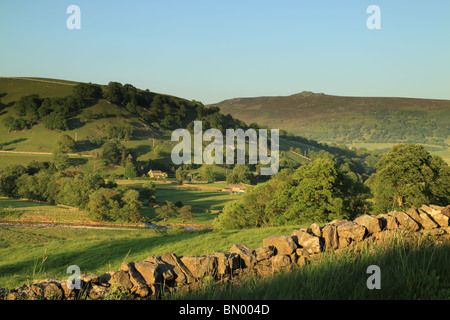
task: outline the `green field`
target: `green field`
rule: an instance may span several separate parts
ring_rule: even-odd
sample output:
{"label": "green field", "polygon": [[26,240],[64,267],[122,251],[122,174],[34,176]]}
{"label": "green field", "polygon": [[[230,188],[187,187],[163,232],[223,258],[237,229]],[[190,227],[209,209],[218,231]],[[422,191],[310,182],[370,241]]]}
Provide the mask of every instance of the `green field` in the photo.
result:
{"label": "green field", "polygon": [[254,248],[262,246],[262,239],[273,235],[290,234],[294,227],[287,227],[256,229],[249,229],[237,231],[215,231],[207,230],[189,231],[173,230],[161,231],[145,229],[139,230],[104,230],[82,229],[52,228],[36,228],[28,227],[22,228],[0,227],[0,287],[12,288],[34,279],[54,278],[59,279],[67,279],[66,268],[71,265],[78,265],[83,273],[95,273],[99,275],[111,270],[117,270],[123,261],[140,261],[151,255],[161,255],[168,251],[179,255],[202,255],[219,251],[225,252],[229,250],[233,244],[244,244]]}
{"label": "green field", "polygon": [[[211,191],[197,190],[180,190],[172,189],[174,190],[167,189],[169,190],[157,190],[156,195],[158,203],[164,204],[164,201],[169,201],[174,202],[181,201],[183,205],[190,205],[194,210],[195,218],[189,221],[184,221],[184,223],[210,225],[213,223],[214,219],[218,217],[218,211],[222,210],[225,204],[231,201],[237,200],[242,196],[238,195],[231,195],[227,193]],[[155,208],[145,207],[143,211],[143,215],[149,218],[152,222],[168,224],[175,223],[183,223],[182,219],[178,217],[174,218],[171,218],[164,222],[163,220],[156,218]]]}
{"label": "green field", "polygon": [[[196,183],[179,185],[170,183],[160,182],[155,182],[156,190],[156,197],[158,205],[164,205],[166,201],[174,202],[181,201],[183,205],[190,205],[194,210],[195,218],[188,221],[183,221],[180,217],[170,218],[166,221],[157,218],[157,214],[155,212],[155,208],[144,206],[142,212],[143,216],[154,223],[167,224],[178,224],[182,223],[193,224],[198,224],[207,226],[211,226],[215,218],[217,218],[219,213],[228,202],[240,199],[241,195],[234,195],[219,191],[228,184],[223,182],[213,183]],[[118,185],[124,185],[139,190],[146,180],[117,180]]]}
{"label": "green field", "polygon": [[100,223],[92,221],[89,217],[86,211],[71,207],[60,205],[52,205],[35,201],[31,201],[16,199],[0,198],[0,222],[14,222],[40,224],[38,223],[57,225],[120,225],[117,223]]}
{"label": "green field", "polygon": [[[0,203],[0,223],[9,223],[0,227],[0,287],[13,287],[36,278],[64,278],[67,265],[76,264],[86,273],[100,273],[117,269],[125,257],[131,261],[141,260],[150,255],[170,252],[182,255],[201,255],[218,251],[227,251],[235,243],[245,244],[255,248],[262,245],[262,238],[272,235],[288,233],[295,227],[289,227],[234,231],[213,231],[209,229],[200,229],[196,231],[184,231],[178,228],[161,231],[141,228],[124,230],[76,229],[65,227],[71,225],[91,227],[95,224],[88,217],[86,212],[73,208],[23,200],[1,198]],[[159,197],[165,197],[173,201],[182,199],[186,204],[194,204],[202,208],[220,207],[235,196],[202,190],[176,190],[158,189]],[[195,212],[195,218],[187,223],[210,225],[218,213]],[[154,219],[154,208],[143,207],[143,215]],[[53,223],[55,227],[37,228],[28,223]],[[165,223],[180,223],[179,219],[175,218]],[[22,223],[10,226],[14,221]],[[114,223],[106,225],[114,228]]]}
{"label": "green field", "polygon": [[[219,191],[227,185],[226,183],[208,183],[182,185],[160,182],[156,182],[156,198],[158,204],[164,205],[166,201],[174,202],[181,201],[183,205],[190,205],[194,210],[195,218],[185,221],[178,217],[171,218],[166,221],[156,218],[155,208],[146,206],[142,206],[142,214],[147,221],[169,225],[182,223],[208,226],[212,226],[214,220],[222,209],[228,202],[238,200],[242,195],[234,195]],[[68,223],[73,224],[96,224],[88,218],[87,212],[74,208],[69,209],[64,206],[56,206],[30,201],[11,199],[0,199],[0,209],[5,208],[0,215],[0,220],[18,220],[26,222]],[[123,185],[139,190],[144,182],[149,180],[118,180],[117,183]]]}

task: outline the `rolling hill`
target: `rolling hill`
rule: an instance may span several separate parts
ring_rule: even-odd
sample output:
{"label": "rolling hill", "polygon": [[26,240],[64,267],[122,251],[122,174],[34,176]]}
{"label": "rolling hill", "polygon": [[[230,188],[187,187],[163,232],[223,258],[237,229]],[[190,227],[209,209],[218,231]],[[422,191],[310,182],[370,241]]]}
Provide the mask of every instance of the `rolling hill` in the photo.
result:
{"label": "rolling hill", "polygon": [[[133,139],[120,141],[141,160],[156,159],[169,149],[168,143],[162,136],[163,132],[150,129],[143,120],[117,105],[109,103],[106,99],[98,99],[67,117],[68,130],[49,130],[40,122],[24,130],[16,130],[9,133],[2,122],[0,126],[0,144],[2,151],[19,152],[32,152],[36,154],[1,153],[2,167],[8,164],[18,163],[26,164],[33,159],[44,161],[49,158],[48,154],[53,152],[55,144],[59,137],[65,134],[76,140],[77,146],[76,153],[80,155],[76,164],[80,170],[93,171],[102,143],[105,139],[107,127],[111,125],[119,125],[126,121],[134,127]],[[64,97],[70,95],[76,82],[50,79],[3,78],[0,81],[0,90],[2,107],[0,107],[0,123],[8,116],[17,117],[17,107],[16,102],[22,97],[33,94],[38,95],[41,99]],[[119,174],[124,171],[119,166],[106,166],[102,168],[97,166],[96,170],[102,170],[110,173],[115,172]],[[156,146],[159,155],[154,156],[151,152]],[[92,143],[97,139],[98,143]]]}
{"label": "rolling hill", "polygon": [[430,151],[434,151],[450,162],[450,157],[447,148],[450,143],[450,100],[383,97],[351,97],[327,95],[322,93],[302,92],[288,96],[274,96],[230,99],[211,105],[220,108],[221,112],[231,115],[249,123],[254,122],[259,124],[281,129],[318,141],[352,144],[370,149],[385,149],[391,146],[369,145],[373,143],[381,144],[386,143],[419,143],[427,145]]}
{"label": "rolling hill", "polygon": [[[170,153],[175,143],[170,140],[172,131],[176,128],[185,127],[193,120],[201,116],[203,121],[215,121],[215,124],[224,127],[246,126],[241,121],[219,114],[218,110],[206,110],[201,103],[167,95],[134,89],[148,101],[138,101],[142,107],[131,108],[123,104],[111,102],[104,97],[86,100],[80,108],[66,115],[67,128],[60,130],[49,130],[41,120],[21,130],[9,130],[4,123],[6,117],[27,118],[28,114],[20,116],[19,103],[21,98],[32,95],[38,95],[41,104],[45,99],[58,99],[72,95],[75,86],[80,83],[66,80],[37,78],[0,78],[0,169],[12,164],[28,164],[31,160],[46,161],[51,160],[51,155],[54,150],[56,141],[63,135],[68,135],[76,141],[76,154],[71,154],[72,170],[122,175],[125,167],[118,165],[106,165],[100,160],[102,144],[110,139],[108,131],[109,127],[130,124],[133,128],[133,134],[129,138],[119,140],[131,153],[135,161],[175,173],[170,157]],[[305,150],[318,148],[302,143],[295,142],[280,138],[280,151],[286,151],[284,158],[298,165],[310,162],[302,154]],[[215,166],[220,176],[225,179],[226,169],[221,166]],[[297,148],[298,153],[289,151],[292,147]],[[141,167],[144,172],[149,168]],[[103,91],[107,85],[101,85]]]}
{"label": "rolling hill", "polygon": [[[103,146],[117,135],[117,129],[131,129],[131,134],[125,135],[120,134],[119,141],[125,147],[136,167],[136,172],[138,177],[153,169],[166,171],[173,178],[177,168],[171,161],[170,153],[176,143],[171,141],[172,131],[179,128],[192,128],[193,120],[202,120],[205,128],[217,128],[222,131],[227,128],[258,128],[260,124],[267,124],[268,117],[264,118],[264,112],[250,112],[252,116],[243,112],[233,116],[225,113],[231,111],[224,106],[205,106],[200,102],[135,88],[131,85],[111,82],[107,85],[84,83],[55,79],[33,78],[0,78],[0,170],[8,165],[17,164],[27,165],[31,160],[44,161],[51,161],[56,142],[64,135],[68,135],[75,140],[75,149],[70,155],[70,166],[67,170],[79,172],[99,173],[106,177],[113,175],[117,177],[123,176],[125,171],[125,159],[116,163],[107,163],[102,157]],[[370,176],[379,154],[338,145],[320,143],[312,139],[305,138],[292,133],[291,127],[282,125],[280,133],[280,169],[284,167],[296,167],[307,164],[315,158],[332,156],[339,160],[339,165],[365,179]],[[303,93],[295,96],[297,101],[326,101],[329,106],[333,100],[322,94]],[[214,167],[218,180],[225,180],[231,166],[218,165]],[[278,106],[277,101],[285,101],[283,97],[273,98],[257,98],[261,103],[250,108],[263,110],[267,100]],[[26,125],[19,128],[8,126],[7,118],[21,119]],[[228,101],[228,105],[251,105],[253,99],[237,99]],[[276,108],[278,117],[282,118],[289,108],[288,99],[282,107]],[[310,111],[303,114],[311,118],[325,118],[320,111]],[[446,106],[435,105],[431,109],[446,113]],[[191,166],[188,170],[195,174],[199,172],[199,166]],[[55,122],[63,122],[61,127],[54,128]],[[295,124],[295,117],[291,117],[290,122]]]}

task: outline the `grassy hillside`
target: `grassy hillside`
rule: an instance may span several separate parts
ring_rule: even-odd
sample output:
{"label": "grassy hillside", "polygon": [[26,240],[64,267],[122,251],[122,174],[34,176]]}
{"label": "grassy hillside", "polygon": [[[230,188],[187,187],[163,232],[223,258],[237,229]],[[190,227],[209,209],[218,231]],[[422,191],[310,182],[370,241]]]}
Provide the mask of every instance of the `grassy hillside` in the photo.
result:
{"label": "grassy hillside", "polygon": [[223,113],[228,113],[243,120],[286,130],[315,140],[342,143],[420,143],[447,148],[450,131],[450,100],[420,99],[385,97],[351,97],[327,95],[322,93],[303,92],[289,96],[239,98],[227,100],[211,105],[220,108]]}
{"label": "grassy hillside", "polygon": [[[38,95],[41,99],[48,98],[65,97],[71,95],[76,82],[54,79],[30,78],[0,78],[0,169],[11,164],[26,164],[33,158],[39,161],[49,161],[56,142],[60,136],[65,134],[77,141],[77,154],[89,157],[84,157],[71,155],[73,165],[72,169],[89,172],[94,171],[107,174],[115,173],[119,175],[123,174],[123,168],[116,166],[105,166],[97,159],[101,152],[101,143],[95,145],[92,141],[99,141],[104,142],[107,138],[107,132],[108,126],[120,125],[125,122],[133,126],[134,132],[131,138],[120,141],[133,155],[136,161],[152,161],[170,166],[170,152],[174,144],[170,140],[171,130],[160,127],[150,119],[144,119],[137,114],[129,111],[124,107],[110,102],[103,98],[95,100],[67,118],[67,130],[62,131],[46,129],[44,123],[37,123],[24,130],[14,130],[9,132],[3,122],[6,117],[18,117],[17,103],[22,97],[34,94]],[[280,141],[280,151],[285,151],[283,158],[296,164],[307,164],[308,160],[288,151],[293,147],[298,148],[303,152],[314,147],[286,140],[282,137]],[[150,95],[166,97],[171,104],[190,103],[182,99],[154,93],[147,93]],[[195,118],[193,110],[185,118]],[[218,165],[219,174],[224,175],[225,171]],[[25,154],[17,152],[32,152],[36,154]],[[165,109],[167,102],[161,102]]]}
{"label": "grassy hillside", "polygon": [[[159,158],[170,150],[168,143],[163,136],[164,132],[150,131],[142,120],[116,105],[110,103],[104,99],[99,99],[95,104],[85,107],[82,111],[68,119],[68,130],[63,131],[51,130],[45,128],[44,124],[40,123],[33,125],[30,129],[8,132],[1,120],[9,116],[15,116],[17,113],[15,104],[21,97],[36,93],[42,98],[64,97],[71,94],[75,83],[61,80],[43,79],[36,81],[29,79],[20,79],[0,78],[0,84],[1,102],[3,107],[0,113],[0,144],[2,151],[52,153],[56,142],[61,135],[66,134],[75,139],[79,147],[77,152],[81,155],[90,155],[95,157],[99,154],[101,146],[92,146],[88,140],[104,137],[107,125],[117,125],[125,121],[133,125],[135,132],[133,139],[121,141],[127,148],[135,152],[138,159],[146,160]],[[13,163],[27,164],[32,158],[43,161],[51,160],[51,155],[45,154],[35,155],[13,154],[0,153],[2,163],[1,167]],[[74,161],[74,166],[78,166],[79,170],[92,172],[96,163],[96,159],[78,157],[78,161]],[[108,168],[96,167],[97,172],[103,170],[107,172],[114,172],[121,173],[120,168]],[[159,150],[159,155],[154,156],[151,152],[156,145]]]}

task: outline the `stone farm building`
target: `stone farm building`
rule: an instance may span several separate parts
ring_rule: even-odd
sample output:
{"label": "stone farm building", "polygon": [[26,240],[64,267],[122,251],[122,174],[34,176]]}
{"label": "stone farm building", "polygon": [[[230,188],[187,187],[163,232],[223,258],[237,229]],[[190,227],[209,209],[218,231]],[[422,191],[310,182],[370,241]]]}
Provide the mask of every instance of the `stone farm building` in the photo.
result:
{"label": "stone farm building", "polygon": [[247,186],[248,185],[240,184],[230,184],[225,188],[221,190],[224,192],[229,192],[235,194],[245,193]]}
{"label": "stone farm building", "polygon": [[159,170],[150,170],[148,173],[148,174],[150,178],[161,179],[166,179],[168,177],[167,173],[163,172]]}

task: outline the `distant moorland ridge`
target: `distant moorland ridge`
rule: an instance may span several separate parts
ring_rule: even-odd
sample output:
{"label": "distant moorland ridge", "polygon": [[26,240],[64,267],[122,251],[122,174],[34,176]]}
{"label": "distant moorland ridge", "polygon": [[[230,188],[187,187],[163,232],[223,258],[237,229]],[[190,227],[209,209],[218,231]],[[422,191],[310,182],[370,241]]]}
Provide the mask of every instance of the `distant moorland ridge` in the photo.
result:
{"label": "distant moorland ridge", "polygon": [[385,142],[399,143],[403,142],[412,143],[424,143],[442,145],[449,144],[450,126],[450,100],[385,97],[361,97],[339,96],[304,91],[300,93],[287,96],[270,96],[228,99],[211,105],[220,108],[223,113],[232,115],[248,123],[255,122],[259,124],[283,129],[315,140],[350,143],[355,142],[365,142],[378,143]]}

